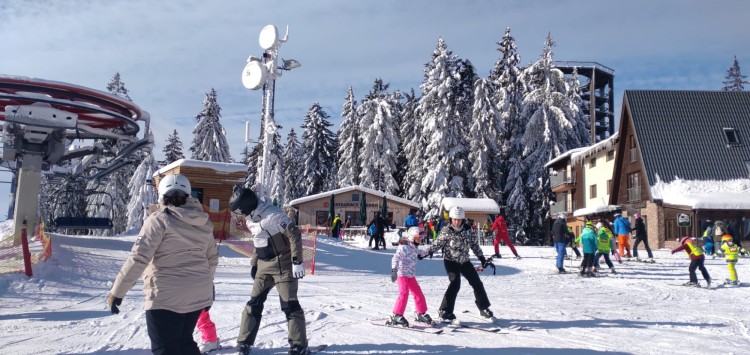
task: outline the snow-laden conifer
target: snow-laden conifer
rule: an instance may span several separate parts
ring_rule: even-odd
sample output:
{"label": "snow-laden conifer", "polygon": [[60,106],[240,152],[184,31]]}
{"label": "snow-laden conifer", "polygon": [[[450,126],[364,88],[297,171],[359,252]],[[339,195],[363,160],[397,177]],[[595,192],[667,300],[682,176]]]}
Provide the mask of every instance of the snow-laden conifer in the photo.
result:
{"label": "snow-laden conifer", "polygon": [[329,127],[333,126],[328,120],[329,116],[322,108],[319,103],[315,102],[310,108],[305,116],[303,124],[302,149],[305,159],[302,167],[302,184],[305,189],[304,195],[309,195],[319,193],[325,191],[335,177],[335,173],[334,169],[336,156],[336,150],[335,137]]}
{"label": "snow-laden conifer", "polygon": [[482,198],[491,198],[497,200],[499,195],[496,189],[499,170],[497,164],[497,157],[499,153],[498,140],[499,114],[496,108],[495,98],[493,87],[487,79],[480,79],[476,81],[474,96],[475,99],[471,124],[469,131],[469,160],[472,166],[468,183],[475,197]]}
{"label": "snow-laden conifer", "polygon": [[729,68],[725,77],[726,81],[723,82],[724,86],[722,89],[724,91],[744,91],[744,84],[750,84],[750,81],[747,80],[747,75],[743,75],[736,57],[735,55],[734,57],[733,65]]}
{"label": "snow-laden conifer", "polygon": [[362,167],[359,175],[360,185],[371,188],[391,194],[396,194],[399,188],[394,177],[396,169],[398,145],[393,104],[387,92],[388,84],[383,83],[382,79],[378,78],[374,83],[373,88],[358,108],[358,115],[360,119],[361,140],[362,144],[360,152]]}
{"label": "snow-laden conifer", "polygon": [[158,166],[152,154],[147,153],[144,158],[134,172],[129,182],[128,187],[131,197],[127,207],[126,213],[127,223],[126,230],[140,229],[147,216],[147,208],[149,205],[156,204],[158,199],[157,190],[153,182],[153,174],[158,170]]}
{"label": "snow-laden conifer", "polygon": [[298,140],[295,130],[292,128],[287,136],[284,152],[284,199],[285,203],[303,196],[306,190],[303,185],[303,177],[301,173],[305,155]]}
{"label": "snow-laden conifer", "polygon": [[174,129],[172,133],[168,136],[166,144],[162,151],[165,157],[163,161],[163,165],[167,165],[180,159],[184,158],[183,150],[183,145],[179,137],[176,129]]}
{"label": "snow-laden conifer", "polygon": [[361,164],[359,152],[361,143],[360,138],[359,120],[357,114],[357,109],[352,87],[350,86],[347,93],[341,114],[342,122],[337,134],[338,138],[338,168],[337,175],[338,187],[346,187],[359,184],[359,172],[361,168]]}
{"label": "snow-laden conifer", "polygon": [[232,162],[228,144],[226,138],[226,133],[220,121],[221,115],[221,109],[217,101],[217,95],[216,90],[212,88],[206,95],[203,103],[204,107],[202,111],[195,117],[198,122],[193,130],[194,138],[190,150],[192,152],[191,159],[216,162]]}

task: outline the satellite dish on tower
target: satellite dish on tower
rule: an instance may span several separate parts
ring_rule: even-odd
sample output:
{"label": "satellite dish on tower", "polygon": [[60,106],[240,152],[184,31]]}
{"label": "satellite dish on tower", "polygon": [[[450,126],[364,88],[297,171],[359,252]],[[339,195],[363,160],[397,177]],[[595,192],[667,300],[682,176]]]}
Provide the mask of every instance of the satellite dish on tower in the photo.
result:
{"label": "satellite dish on tower", "polygon": [[259,41],[260,47],[266,50],[280,46],[279,45],[279,41],[278,30],[275,25],[266,25],[261,31],[259,37]]}
{"label": "satellite dish on tower", "polygon": [[265,66],[260,62],[256,60],[250,60],[244,68],[241,76],[243,85],[248,89],[255,90],[261,87],[265,81],[267,74],[267,70]]}

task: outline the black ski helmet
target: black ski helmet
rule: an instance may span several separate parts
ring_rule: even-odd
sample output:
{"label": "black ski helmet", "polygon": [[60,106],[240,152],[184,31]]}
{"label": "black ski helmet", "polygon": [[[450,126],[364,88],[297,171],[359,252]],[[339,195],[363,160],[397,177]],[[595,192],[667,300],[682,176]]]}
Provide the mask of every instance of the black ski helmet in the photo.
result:
{"label": "black ski helmet", "polygon": [[230,211],[235,211],[239,210],[243,215],[250,215],[251,212],[257,208],[258,204],[258,197],[251,189],[245,188],[240,185],[235,185],[231,196],[229,200],[229,207]]}

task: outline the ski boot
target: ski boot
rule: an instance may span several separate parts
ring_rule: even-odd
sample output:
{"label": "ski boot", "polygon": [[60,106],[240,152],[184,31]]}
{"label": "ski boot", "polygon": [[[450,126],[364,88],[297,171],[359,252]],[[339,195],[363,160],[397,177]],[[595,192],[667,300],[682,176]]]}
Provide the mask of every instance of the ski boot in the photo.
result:
{"label": "ski boot", "polygon": [[394,314],[393,314],[386,323],[387,325],[409,327],[409,323],[408,322],[402,315]]}
{"label": "ski boot", "polygon": [[612,268],[610,268],[612,274],[617,274],[617,273],[614,268],[613,266]]}
{"label": "ski boot", "polygon": [[238,355],[250,355],[251,353],[251,346],[248,344],[243,343],[239,343],[237,348],[238,350]]}
{"label": "ski boot", "polygon": [[696,282],[689,281],[685,283],[684,282],[683,286],[696,287],[700,287],[700,285]]}
{"label": "ski boot", "polygon": [[567,270],[561,267],[559,269],[558,267],[558,272],[559,274],[563,274],[567,273]]}
{"label": "ski boot", "polygon": [[288,351],[288,355],[306,355],[311,353],[308,349],[307,345],[292,345]]}
{"label": "ski boot", "polygon": [[480,316],[482,316],[482,317],[490,320],[494,318],[493,312],[488,308],[485,309],[481,310],[480,311]]}
{"label": "ski boot", "polygon": [[706,288],[710,289],[711,287],[711,280],[709,279],[710,280],[706,280]]}
{"label": "ski boot", "polygon": [[199,350],[201,354],[205,354],[211,351],[213,351],[219,349],[219,339],[218,337],[215,341],[202,343],[199,348]]}
{"label": "ski boot", "polygon": [[439,313],[439,317],[440,321],[444,323],[448,323],[454,326],[456,326],[460,325],[460,323],[456,318],[456,317],[453,313],[449,313],[442,310],[440,310]]}
{"label": "ski boot", "polygon": [[425,313],[419,314],[419,312],[416,316],[414,320],[417,322],[422,323],[429,325],[434,325],[435,323],[432,319],[429,314]]}

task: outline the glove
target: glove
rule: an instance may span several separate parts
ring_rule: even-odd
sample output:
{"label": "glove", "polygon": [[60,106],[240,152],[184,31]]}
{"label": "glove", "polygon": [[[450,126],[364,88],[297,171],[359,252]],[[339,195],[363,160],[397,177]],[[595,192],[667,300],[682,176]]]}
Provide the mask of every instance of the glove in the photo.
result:
{"label": "glove", "polygon": [[296,279],[300,279],[304,277],[305,276],[305,272],[304,267],[302,264],[302,262],[294,261],[292,267],[292,276]]}
{"label": "glove", "polygon": [[122,301],[122,298],[115,297],[115,296],[110,293],[109,292],[107,299],[107,303],[110,308],[112,314],[119,314],[119,310],[118,306],[120,306]]}
{"label": "glove", "polygon": [[397,268],[393,268],[392,270],[391,279],[392,282],[396,282],[396,281],[398,277],[398,270]]}
{"label": "glove", "polygon": [[251,278],[254,280],[256,276],[257,272],[257,266],[251,266],[250,275],[251,273]]}

